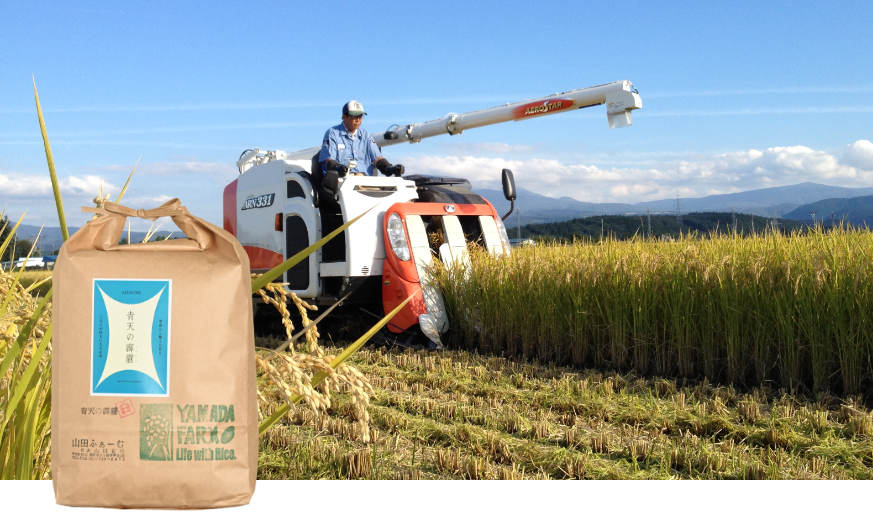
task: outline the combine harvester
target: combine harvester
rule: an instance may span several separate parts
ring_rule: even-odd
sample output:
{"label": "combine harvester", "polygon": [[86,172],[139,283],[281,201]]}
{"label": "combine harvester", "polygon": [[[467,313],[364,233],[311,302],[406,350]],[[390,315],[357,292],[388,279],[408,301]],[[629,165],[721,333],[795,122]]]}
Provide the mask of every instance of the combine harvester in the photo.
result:
{"label": "combine harvester", "polygon": [[[435,257],[447,264],[468,259],[467,242],[474,242],[496,255],[509,255],[510,246],[502,218],[489,202],[474,192],[468,179],[412,175],[403,177],[359,176],[348,175],[339,179],[336,189],[322,187],[322,173],[318,158],[320,146],[295,152],[246,150],[237,162],[240,175],[224,189],[223,226],[241,242],[250,259],[252,272],[265,272],[366,211],[367,215],[284,274],[290,291],[319,305],[331,305],[341,301],[388,312],[412,294],[423,291],[393,318],[382,338],[404,346],[442,347],[440,336],[450,328],[440,291],[429,283],[426,270]],[[390,129],[373,137],[380,148],[404,142],[416,143],[426,138],[445,134],[457,135],[468,129],[510,121],[518,121],[605,104],[610,129],[632,125],[632,110],[642,108],[641,98],[628,80],[607,84],[463,114],[449,114],[437,120]],[[514,206],[515,186],[511,171],[503,170],[503,190]]]}

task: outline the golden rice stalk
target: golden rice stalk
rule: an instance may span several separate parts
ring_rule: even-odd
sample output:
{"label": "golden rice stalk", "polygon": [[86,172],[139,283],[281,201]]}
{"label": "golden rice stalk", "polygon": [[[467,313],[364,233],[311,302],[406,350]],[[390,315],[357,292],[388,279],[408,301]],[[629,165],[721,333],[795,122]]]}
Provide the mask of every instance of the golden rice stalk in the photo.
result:
{"label": "golden rice stalk", "polygon": [[[51,344],[51,288],[41,300],[34,299],[19,281],[21,271],[14,276],[0,268],[0,353],[0,479],[45,479],[50,471],[49,444],[51,440],[49,422],[51,366],[50,354]],[[0,253],[7,247],[12,234],[4,241],[0,241]]]}
{"label": "golden rice stalk", "polygon": [[[280,313],[283,326],[285,327],[287,340],[292,338],[293,324],[290,318],[290,313],[287,308],[287,298],[290,293],[285,287],[288,283],[269,283],[257,292],[266,303],[272,305]],[[253,274],[252,277],[257,279],[260,275]],[[267,294],[272,292],[272,297]],[[293,354],[293,347],[291,351]]]}
{"label": "golden rice stalk", "polygon": [[[345,361],[366,343],[376,332],[384,327],[401,309],[405,307],[414,296],[414,294],[402,302],[374,326],[338,355],[327,361],[325,357],[316,355],[317,358],[328,363],[328,367],[317,372],[311,379],[311,384],[317,385],[330,380],[336,381],[338,373],[333,371],[341,368]],[[262,435],[280,419],[289,412],[292,404],[304,400],[304,396],[298,393],[286,399],[286,404],[279,407],[267,418],[262,421],[259,426],[259,435]],[[361,437],[365,443],[370,439],[370,430],[365,430]],[[253,287],[264,280],[264,276],[253,281]],[[368,417],[362,415],[358,422],[368,421]],[[268,358],[278,353],[274,352]],[[356,381],[361,381],[358,376]]]}
{"label": "golden rice stalk", "polygon": [[[307,312],[317,310],[315,306],[310,305],[284,287],[288,284],[271,282],[258,291],[263,300],[277,309],[281,316],[287,339],[292,340],[293,325],[287,305],[289,299],[293,302],[305,326],[310,326],[305,333],[306,343],[295,349],[292,344],[288,346],[289,352],[273,352],[264,358],[256,354],[256,365],[268,379],[273,382],[283,401],[290,405],[291,397],[298,395],[316,413],[325,413],[331,406],[331,389],[341,390],[351,396],[351,403],[357,425],[356,430],[361,435],[354,437],[366,443],[370,441],[370,418],[367,408],[374,390],[367,377],[350,365],[342,363],[334,369],[331,365],[335,355],[326,355],[318,343],[319,336],[316,325],[309,320]],[[312,384],[312,378],[319,372],[325,373],[326,377],[315,389]],[[263,392],[259,397],[263,403],[267,403],[267,396]],[[275,366],[269,361],[275,357],[280,360]],[[260,277],[253,274],[253,279]]]}
{"label": "golden rice stalk", "polygon": [[56,203],[61,230],[64,242],[68,239],[69,233],[67,228],[61,195],[49,141],[35,82],[35,78],[33,78],[33,85],[37,112],[47,160],[52,187]]}
{"label": "golden rice stalk", "polygon": [[141,154],[129,175],[127,180],[119,194],[118,198],[116,199],[115,203],[120,203],[123,197],[127,190],[133,175],[134,174],[139,162],[142,156]]}
{"label": "golden rice stalk", "polygon": [[148,243],[151,238],[151,237],[155,235],[162,225],[164,223],[158,223],[157,227],[155,227],[155,225],[156,221],[152,223],[152,224],[148,230],[142,242],[143,243]]}

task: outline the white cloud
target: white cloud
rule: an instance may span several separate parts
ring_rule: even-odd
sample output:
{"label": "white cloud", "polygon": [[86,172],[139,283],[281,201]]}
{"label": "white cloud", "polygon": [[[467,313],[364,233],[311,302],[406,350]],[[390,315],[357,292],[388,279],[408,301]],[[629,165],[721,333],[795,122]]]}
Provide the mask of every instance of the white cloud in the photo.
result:
{"label": "white cloud", "polygon": [[866,140],[860,140],[847,146],[844,150],[843,161],[847,165],[866,170],[873,171],[873,142]]}
{"label": "white cloud", "polygon": [[61,188],[62,194],[81,196],[97,195],[101,189],[104,195],[108,193],[114,198],[121,189],[105,181],[102,177],[91,175],[86,175],[81,177],[73,176],[68,177],[61,182]]}
{"label": "white cloud", "polygon": [[478,187],[500,189],[501,169],[507,168],[513,171],[518,186],[542,194],[552,196],[569,196],[582,201],[605,202],[613,201],[630,202],[669,198],[676,195],[690,197],[809,182],[855,187],[873,186],[873,143],[861,140],[847,147],[842,160],[827,152],[800,146],[767,148],[705,156],[684,160],[659,162],[650,167],[603,167],[581,164],[567,164],[554,159],[511,159],[500,157],[458,156],[440,157],[431,156],[406,158],[403,162],[411,173],[467,177]]}
{"label": "white cloud", "polygon": [[629,195],[630,193],[629,189],[627,185],[621,184],[623,185],[617,185],[610,188],[611,195],[616,198],[621,198]]}
{"label": "white cloud", "polygon": [[[11,173],[9,174],[0,174],[0,197],[29,198],[44,198],[53,196],[51,182],[48,176],[36,176]],[[120,189],[98,176],[92,175],[85,175],[81,176],[70,176],[59,180],[62,197],[69,196],[97,196],[102,183],[103,193],[116,194]]]}
{"label": "white cloud", "polygon": [[26,176],[11,174],[5,175],[0,173],[0,197],[35,197],[43,195],[46,191],[51,192],[51,185],[48,178]]}
{"label": "white cloud", "polygon": [[124,205],[134,208],[143,208],[148,209],[155,208],[175,198],[168,195],[161,195],[149,197],[130,197],[126,195],[123,201]]}

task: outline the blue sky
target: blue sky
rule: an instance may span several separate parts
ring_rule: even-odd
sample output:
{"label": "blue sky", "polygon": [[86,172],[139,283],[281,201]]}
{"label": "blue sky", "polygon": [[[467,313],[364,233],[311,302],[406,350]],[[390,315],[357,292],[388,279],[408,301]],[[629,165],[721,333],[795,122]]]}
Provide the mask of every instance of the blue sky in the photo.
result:
{"label": "blue sky", "polygon": [[550,94],[625,79],[637,86],[644,101],[630,128],[609,130],[603,107],[466,131],[462,135],[385,148],[385,156],[415,172],[465,175],[480,187],[499,188],[499,169],[512,167],[520,186],[542,194],[605,202],[636,202],[682,195],[688,197],[809,181],[846,186],[873,186],[873,36],[873,10],[867,2],[846,3],[448,2],[417,4],[408,2],[294,3],[150,2],[121,7],[118,2],[10,3],[0,24],[0,200],[14,216],[28,208],[28,224],[57,225],[34,105],[31,75],[36,79],[71,226],[89,219],[76,210],[91,203],[101,181],[114,197],[139,156],[143,156],[125,203],[147,207],[166,197],[180,197],[194,214],[219,223],[222,188],[238,175],[234,163],[245,148],[295,150],[318,145],[326,128],[339,122],[341,104],[353,98],[362,102],[369,113],[363,126],[372,131]]}

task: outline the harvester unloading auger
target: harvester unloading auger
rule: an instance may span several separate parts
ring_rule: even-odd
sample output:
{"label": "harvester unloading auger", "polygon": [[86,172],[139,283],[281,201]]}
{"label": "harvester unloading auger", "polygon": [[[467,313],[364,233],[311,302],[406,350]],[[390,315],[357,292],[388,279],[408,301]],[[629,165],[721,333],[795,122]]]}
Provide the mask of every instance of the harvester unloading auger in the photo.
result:
{"label": "harvester unloading auger", "polygon": [[[387,313],[410,296],[422,290],[389,324],[387,336],[402,345],[413,345],[417,339],[441,349],[441,336],[450,328],[440,291],[429,283],[427,269],[435,257],[447,264],[468,260],[467,242],[476,243],[498,256],[510,254],[510,243],[501,217],[489,202],[474,192],[468,179],[412,175],[403,177],[355,176],[340,178],[336,194],[326,194],[321,187],[320,146],[294,152],[246,150],[237,163],[241,175],[224,189],[224,228],[235,235],[249,255],[252,272],[269,270],[350,220],[366,212],[364,217],[284,274],[288,289],[305,299],[327,306],[342,300],[347,304],[378,305]],[[404,142],[414,143],[440,134],[459,135],[463,130],[509,121],[516,121],[605,104],[610,129],[632,125],[632,110],[642,108],[642,101],[630,81],[620,81],[462,114],[449,114],[437,120],[390,129],[373,137],[380,148]],[[503,186],[506,199],[515,202],[515,185],[511,171],[503,170]]]}

